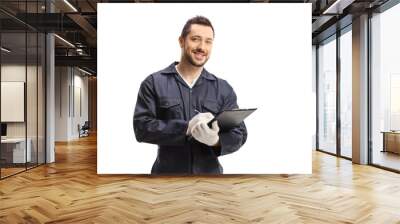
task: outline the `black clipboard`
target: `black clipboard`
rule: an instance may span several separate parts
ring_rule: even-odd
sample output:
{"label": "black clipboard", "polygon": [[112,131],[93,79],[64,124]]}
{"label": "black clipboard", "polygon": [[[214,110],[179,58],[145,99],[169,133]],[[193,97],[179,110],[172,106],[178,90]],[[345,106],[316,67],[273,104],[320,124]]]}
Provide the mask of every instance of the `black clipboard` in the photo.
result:
{"label": "black clipboard", "polygon": [[218,126],[222,129],[229,129],[239,125],[244,119],[254,112],[257,108],[250,108],[248,109],[241,109],[225,110],[217,114],[212,120],[208,122],[208,126],[211,128],[212,127],[212,123],[216,120],[218,121]]}

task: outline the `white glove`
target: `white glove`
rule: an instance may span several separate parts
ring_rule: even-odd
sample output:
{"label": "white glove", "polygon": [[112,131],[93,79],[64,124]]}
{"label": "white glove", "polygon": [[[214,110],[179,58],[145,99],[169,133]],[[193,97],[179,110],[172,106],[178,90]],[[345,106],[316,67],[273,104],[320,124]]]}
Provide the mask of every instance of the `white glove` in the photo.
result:
{"label": "white glove", "polygon": [[207,112],[208,113],[199,113],[192,118],[189,122],[188,127],[186,134],[187,136],[192,135],[192,129],[200,122],[208,122],[214,118],[214,117],[211,113]]}
{"label": "white glove", "polygon": [[205,122],[201,122],[196,125],[193,129],[192,131],[192,135],[196,140],[209,146],[213,146],[217,144],[219,140],[219,136],[218,133],[220,129],[216,121],[212,123],[212,128],[209,128],[207,124],[208,122],[209,121]]}

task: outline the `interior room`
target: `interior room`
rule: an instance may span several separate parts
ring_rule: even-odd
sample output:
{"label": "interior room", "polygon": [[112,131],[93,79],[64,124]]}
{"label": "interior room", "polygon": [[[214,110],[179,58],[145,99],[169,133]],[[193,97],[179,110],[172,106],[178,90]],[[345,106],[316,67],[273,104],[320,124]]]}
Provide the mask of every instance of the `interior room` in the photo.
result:
{"label": "interior room", "polygon": [[[238,1],[242,4],[307,4],[311,7],[312,25],[312,69],[313,117],[312,174],[286,174],[172,175],[162,176],[122,174],[114,175],[98,174],[97,133],[102,132],[102,127],[97,128],[97,100],[98,96],[97,81],[97,33],[98,5],[106,3],[122,4],[169,4],[177,1],[122,0],[1,0],[0,5],[0,113],[1,133],[0,156],[0,223],[255,223],[400,223],[400,80],[400,33],[397,28],[400,23],[400,2],[395,0],[272,0]],[[281,15],[283,20],[291,15]],[[119,29],[135,29],[130,26]]]}

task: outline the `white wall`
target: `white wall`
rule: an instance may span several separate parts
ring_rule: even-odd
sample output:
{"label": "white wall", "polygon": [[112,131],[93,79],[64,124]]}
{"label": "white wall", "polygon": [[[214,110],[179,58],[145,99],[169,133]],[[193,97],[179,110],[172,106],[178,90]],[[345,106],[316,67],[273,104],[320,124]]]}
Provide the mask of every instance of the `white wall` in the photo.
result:
{"label": "white wall", "polygon": [[74,99],[74,102],[71,102],[71,105],[74,104],[74,106],[72,109],[71,130],[71,134],[73,138],[77,138],[79,137],[78,128],[78,124],[83,125],[85,121],[88,121],[88,77],[86,76],[84,77],[80,75],[84,73],[82,73],[78,70],[74,69],[74,84],[73,82],[74,90],[74,96],[71,97]]}
{"label": "white wall", "polygon": [[[78,124],[83,125],[84,122],[88,120],[88,78],[81,72],[75,68],[69,67],[56,67],[56,80],[55,87],[56,85],[55,98],[55,118],[56,122],[55,141],[67,141],[79,138],[78,128]],[[79,105],[81,106],[81,114],[79,110]]]}
{"label": "white wall", "polygon": [[[258,107],[257,111],[245,121],[249,134],[246,144],[237,152],[219,158],[225,173],[311,173],[311,160],[312,136],[315,123],[312,113],[313,104],[311,58],[311,4],[164,4],[114,4],[100,3],[98,7],[98,105],[98,173],[149,173],[156,157],[157,145],[136,142],[132,124],[133,114],[140,83],[150,74],[167,66],[180,56],[178,37],[186,20],[196,15],[209,17],[216,31],[212,54],[205,67],[209,71],[228,81],[235,89],[239,106],[243,108]],[[116,25],[133,27],[135,29],[121,29]],[[282,17],[283,13],[291,17]]]}
{"label": "white wall", "polygon": [[69,106],[70,103],[69,90],[71,82],[71,69],[68,67],[56,67],[55,70],[55,141],[68,141],[70,137],[69,138],[69,134],[70,124],[68,123],[70,115]]}

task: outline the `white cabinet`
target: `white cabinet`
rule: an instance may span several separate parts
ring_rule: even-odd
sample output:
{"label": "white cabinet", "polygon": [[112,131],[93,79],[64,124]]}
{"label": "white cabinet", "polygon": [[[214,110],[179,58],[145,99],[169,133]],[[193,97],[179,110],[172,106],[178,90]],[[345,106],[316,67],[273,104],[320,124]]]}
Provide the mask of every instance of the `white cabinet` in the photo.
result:
{"label": "white cabinet", "polygon": [[30,138],[27,138],[27,149],[25,152],[25,138],[9,138],[5,139],[1,140],[2,147],[7,147],[8,150],[12,151],[12,163],[20,163],[31,162],[32,160],[32,155],[31,150],[32,146],[32,142]]}

